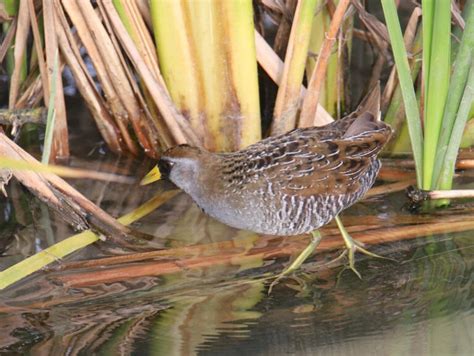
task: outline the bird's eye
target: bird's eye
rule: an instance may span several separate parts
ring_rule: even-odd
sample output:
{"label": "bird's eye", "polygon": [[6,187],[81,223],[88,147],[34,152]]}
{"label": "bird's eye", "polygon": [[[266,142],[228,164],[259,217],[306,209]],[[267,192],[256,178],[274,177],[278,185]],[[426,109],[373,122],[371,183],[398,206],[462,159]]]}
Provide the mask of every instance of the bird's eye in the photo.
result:
{"label": "bird's eye", "polygon": [[160,159],[157,164],[161,174],[164,177],[168,177],[172,168],[174,164],[174,162],[172,162],[166,159]]}

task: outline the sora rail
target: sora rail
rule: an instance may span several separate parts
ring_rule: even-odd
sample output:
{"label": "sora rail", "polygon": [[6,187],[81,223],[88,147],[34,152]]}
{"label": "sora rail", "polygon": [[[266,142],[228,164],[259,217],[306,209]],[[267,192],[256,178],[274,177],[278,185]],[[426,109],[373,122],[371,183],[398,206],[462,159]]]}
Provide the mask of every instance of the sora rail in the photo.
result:
{"label": "sora rail", "polygon": [[[350,238],[337,217],[340,212],[353,204],[363,196],[373,184],[381,165],[377,155],[391,136],[391,127],[379,120],[367,112],[358,116],[352,115],[322,127],[300,128],[276,137],[270,137],[239,151],[231,153],[212,153],[202,149],[185,145],[176,146],[166,151],[157,164],[160,173],[188,194],[203,211],[212,217],[235,228],[250,230],[258,233],[276,235],[294,235],[313,232],[312,242],[283,274],[287,274],[299,267],[304,260],[315,249],[321,238],[316,230],[336,217],[347,246],[350,267],[360,276],[354,267],[354,251],[358,250],[374,256]],[[143,180],[149,182],[158,179],[152,172]]]}

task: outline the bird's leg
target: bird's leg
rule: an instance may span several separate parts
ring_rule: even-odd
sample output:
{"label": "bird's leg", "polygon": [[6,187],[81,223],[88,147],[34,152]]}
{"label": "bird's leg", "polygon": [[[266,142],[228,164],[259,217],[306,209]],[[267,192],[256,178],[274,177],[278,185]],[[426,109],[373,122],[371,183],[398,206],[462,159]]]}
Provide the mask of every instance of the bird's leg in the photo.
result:
{"label": "bird's leg", "polygon": [[270,294],[273,287],[275,285],[279,282],[279,280],[298,270],[305,260],[312,254],[319,244],[322,238],[321,234],[317,229],[311,232],[312,237],[310,243],[306,247],[288,267],[276,277],[276,278],[270,285],[268,293]]}
{"label": "bird's leg", "polygon": [[343,225],[338,215],[334,218],[336,222],[346,245],[346,249],[341,256],[337,257],[339,258],[346,254],[348,255],[349,263],[349,267],[361,280],[361,275],[355,267],[355,261],[354,256],[356,251],[359,251],[363,253],[372,257],[386,259],[390,258],[383,257],[369,251],[364,248],[361,243],[353,239],[349,234]]}

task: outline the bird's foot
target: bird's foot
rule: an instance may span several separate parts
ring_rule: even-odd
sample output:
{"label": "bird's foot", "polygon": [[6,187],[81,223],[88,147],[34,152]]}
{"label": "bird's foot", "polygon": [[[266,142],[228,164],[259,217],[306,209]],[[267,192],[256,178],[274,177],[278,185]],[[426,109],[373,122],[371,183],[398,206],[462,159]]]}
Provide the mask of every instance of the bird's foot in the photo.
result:
{"label": "bird's foot", "polygon": [[393,259],[381,256],[367,250],[362,243],[355,240],[351,237],[347,231],[338,217],[336,217],[336,222],[338,226],[345,243],[346,247],[345,251],[338,257],[335,259],[338,260],[346,255],[348,256],[348,266],[344,269],[349,269],[353,271],[360,279],[362,279],[361,275],[355,267],[355,252],[357,251],[367,255],[371,257],[389,260],[395,261]]}
{"label": "bird's foot", "polygon": [[279,283],[280,280],[297,271],[304,262],[314,251],[321,241],[322,237],[318,230],[312,231],[312,237],[311,241],[295,260],[282,272],[280,273],[270,285],[268,290],[268,294],[270,294],[274,286]]}
{"label": "bird's foot", "polygon": [[385,259],[390,259],[371,252],[365,249],[360,242],[357,241],[350,238],[350,240],[346,241],[346,249],[343,254],[348,256],[348,264],[347,268],[351,270],[361,279],[363,279],[359,271],[355,267],[355,252],[357,251],[367,255],[371,257]]}

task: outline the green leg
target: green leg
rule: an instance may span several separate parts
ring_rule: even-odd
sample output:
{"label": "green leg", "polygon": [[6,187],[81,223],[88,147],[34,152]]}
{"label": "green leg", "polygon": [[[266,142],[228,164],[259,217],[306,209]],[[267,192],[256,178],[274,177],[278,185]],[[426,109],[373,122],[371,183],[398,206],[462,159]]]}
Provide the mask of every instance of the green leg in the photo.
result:
{"label": "green leg", "polygon": [[321,234],[318,230],[314,230],[316,231],[311,232],[312,236],[311,241],[295,260],[282,272],[278,275],[276,279],[270,285],[268,293],[270,294],[273,286],[277,284],[281,279],[298,270],[305,260],[312,254],[319,244],[322,238]]}
{"label": "green leg", "polygon": [[346,246],[346,251],[343,252],[343,255],[348,254],[349,263],[349,267],[361,280],[361,275],[355,267],[355,261],[354,256],[356,251],[359,251],[363,253],[372,257],[386,259],[390,258],[383,257],[373,253],[363,248],[361,243],[355,240],[354,241],[343,225],[338,215],[334,218],[336,222],[343,238]]}

